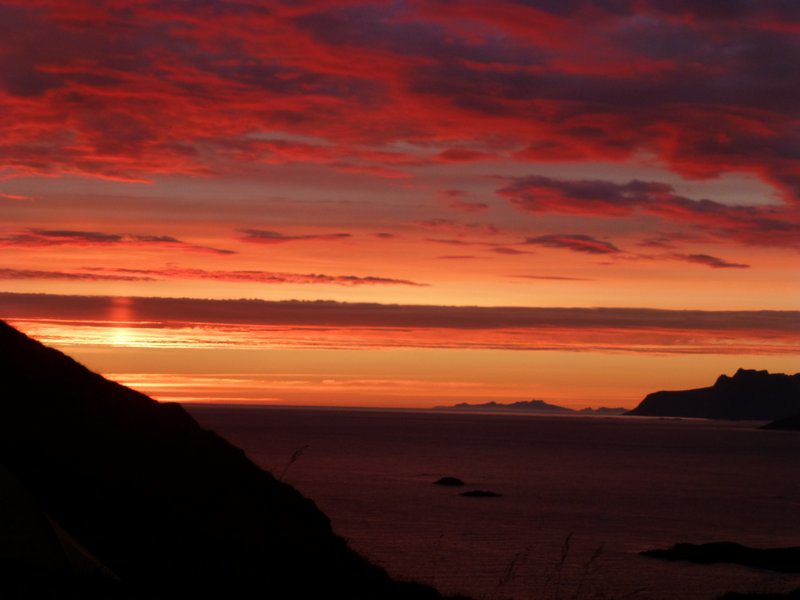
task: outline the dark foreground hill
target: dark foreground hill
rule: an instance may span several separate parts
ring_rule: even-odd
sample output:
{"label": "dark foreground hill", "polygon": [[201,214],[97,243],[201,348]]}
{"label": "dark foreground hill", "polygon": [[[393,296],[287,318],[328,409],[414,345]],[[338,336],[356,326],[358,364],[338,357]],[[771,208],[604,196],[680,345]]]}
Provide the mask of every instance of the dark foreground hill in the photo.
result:
{"label": "dark foreground hill", "polygon": [[763,371],[739,369],[732,378],[722,374],[713,386],[709,387],[682,391],[661,391],[650,394],[634,409],[626,414],[641,416],[677,417],[738,420],[775,420],[800,413],[800,373],[794,375],[774,374]]}
{"label": "dark foreground hill", "polygon": [[[40,515],[57,531],[63,530],[105,573],[112,572],[120,584],[114,589],[126,598],[276,598],[433,599],[441,597],[434,589],[411,583],[399,583],[348,548],[344,540],[333,534],[327,517],[297,491],[254,465],[243,452],[212,432],[203,429],[177,404],[157,403],[146,396],[98,376],[57,350],[49,349],[0,321],[0,461],[27,492]],[[0,556],[0,573],[18,572],[20,557]],[[47,561],[30,568],[47,568]]]}

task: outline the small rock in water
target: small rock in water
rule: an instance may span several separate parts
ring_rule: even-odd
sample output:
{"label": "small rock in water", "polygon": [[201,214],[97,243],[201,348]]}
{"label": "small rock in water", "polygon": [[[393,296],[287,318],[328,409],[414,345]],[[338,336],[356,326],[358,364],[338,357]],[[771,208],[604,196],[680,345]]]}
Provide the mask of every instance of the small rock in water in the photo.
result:
{"label": "small rock in water", "polygon": [[460,496],[467,497],[481,498],[500,497],[503,495],[492,491],[482,490],[472,490],[465,492],[461,493]]}
{"label": "small rock in water", "polygon": [[465,485],[461,479],[454,477],[446,476],[441,478],[434,482],[434,486],[435,485],[454,487],[461,486]]}

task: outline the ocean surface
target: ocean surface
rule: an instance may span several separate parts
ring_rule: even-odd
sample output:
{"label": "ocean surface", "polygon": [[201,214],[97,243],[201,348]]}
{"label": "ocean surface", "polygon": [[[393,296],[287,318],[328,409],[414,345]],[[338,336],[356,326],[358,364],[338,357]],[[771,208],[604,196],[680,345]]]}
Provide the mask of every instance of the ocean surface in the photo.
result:
{"label": "ocean surface", "polygon": [[[443,413],[434,412],[187,405],[196,420],[243,448],[252,460],[299,489],[330,516],[334,529],[357,550],[396,576],[430,583],[449,593],[460,592],[479,599],[658,598],[714,598],[725,591],[783,591],[800,586],[800,578],[729,565],[697,565],[639,557],[638,552],[682,542],[733,541],[759,547],[800,545],[800,433],[761,431],[751,425],[682,420]],[[444,475],[460,477],[468,484],[464,489],[436,487],[431,482]],[[485,489],[503,494],[498,498],[459,497],[460,490]]]}

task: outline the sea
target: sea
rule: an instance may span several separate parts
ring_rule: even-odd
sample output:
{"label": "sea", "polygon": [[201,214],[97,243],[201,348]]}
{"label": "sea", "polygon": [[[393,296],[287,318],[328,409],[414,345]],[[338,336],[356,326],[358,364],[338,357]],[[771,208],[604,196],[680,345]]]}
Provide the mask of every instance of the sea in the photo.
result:
{"label": "sea", "polygon": [[[330,518],[333,528],[357,551],[398,578],[430,583],[446,593],[491,600],[628,598],[647,599],[678,598],[712,599],[726,592],[783,592],[800,587],[800,577],[730,565],[701,565],[643,557],[639,552],[685,542],[732,541],[755,547],[800,546],[800,433],[759,430],[751,423],[621,417],[546,416],[399,410],[296,408],[190,404],[185,407],[202,424],[244,449],[253,461],[311,498]],[[442,476],[458,477],[467,484],[462,489],[433,485]],[[463,497],[461,491],[490,490],[499,497]]]}

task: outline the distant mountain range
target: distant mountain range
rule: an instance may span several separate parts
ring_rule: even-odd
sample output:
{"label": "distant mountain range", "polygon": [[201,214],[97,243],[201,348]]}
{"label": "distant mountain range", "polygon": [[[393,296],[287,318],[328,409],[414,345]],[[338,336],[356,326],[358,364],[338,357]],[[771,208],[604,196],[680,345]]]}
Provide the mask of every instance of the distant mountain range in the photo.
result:
{"label": "distant mountain range", "polygon": [[765,370],[755,370],[739,369],[734,376],[721,375],[713,386],[683,391],[661,391],[650,394],[634,409],[626,414],[637,416],[679,417],[736,420],[760,420],[769,421],[800,415],[800,373],[792,375],[782,374],[772,374]]}
{"label": "distant mountain range", "polygon": [[628,409],[602,407],[577,410],[557,405],[551,404],[541,400],[531,400],[502,404],[493,401],[479,404],[460,403],[449,406],[436,406],[433,410],[475,410],[492,412],[522,412],[544,414],[601,415],[617,415],[625,413]]}

